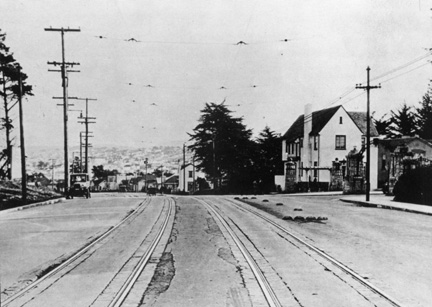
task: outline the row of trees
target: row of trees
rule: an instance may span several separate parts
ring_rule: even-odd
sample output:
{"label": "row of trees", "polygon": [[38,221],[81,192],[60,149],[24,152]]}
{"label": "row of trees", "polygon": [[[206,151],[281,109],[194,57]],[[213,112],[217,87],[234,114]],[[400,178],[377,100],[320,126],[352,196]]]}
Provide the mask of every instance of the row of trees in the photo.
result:
{"label": "row of trees", "polygon": [[397,136],[409,136],[418,135],[422,138],[429,140],[432,140],[432,90],[430,87],[419,103],[419,107],[409,107],[406,103],[401,106],[401,108],[395,111],[391,111],[390,115],[385,115],[378,119],[374,119],[374,123],[379,133],[380,134],[392,137]]}
{"label": "row of trees", "polygon": [[[117,169],[112,170],[108,169],[104,169],[104,165],[94,165],[92,169],[93,177],[96,179],[105,179],[105,180],[110,176],[115,176],[120,174]],[[168,171],[162,171],[161,168],[157,168],[147,174],[151,175],[155,175],[154,176],[159,178],[163,176],[163,177],[168,178],[166,177],[172,176],[172,173]],[[140,172],[138,174],[139,176],[144,177],[146,173]],[[127,173],[126,176],[134,176],[137,174],[131,173]]]}
{"label": "row of trees", "polygon": [[22,97],[29,95],[33,95],[32,90],[32,86],[25,83],[27,76],[22,70],[20,64],[17,62],[9,48],[5,43],[6,35],[0,28],[0,70],[1,74],[0,85],[0,95],[3,99],[3,115],[0,119],[0,130],[5,130],[6,144],[5,148],[0,155],[0,178],[6,178],[11,179],[11,173],[12,153],[13,141],[12,132],[14,128],[11,112],[18,102],[20,92],[19,83],[20,77],[22,82],[21,91]]}
{"label": "row of trees", "polygon": [[232,116],[231,112],[223,102],[221,104],[207,103],[202,111],[198,124],[189,135],[193,143],[187,147],[193,152],[197,167],[209,175],[214,184],[215,189],[222,192],[247,193],[269,192],[274,190],[274,175],[283,170],[281,158],[281,138],[267,126],[259,134],[257,138],[252,138],[252,131],[243,124],[243,119]]}

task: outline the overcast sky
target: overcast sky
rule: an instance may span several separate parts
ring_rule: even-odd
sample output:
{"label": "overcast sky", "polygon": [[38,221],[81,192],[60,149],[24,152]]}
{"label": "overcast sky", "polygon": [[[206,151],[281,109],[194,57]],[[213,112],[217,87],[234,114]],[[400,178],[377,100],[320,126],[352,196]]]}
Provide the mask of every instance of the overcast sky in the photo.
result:
{"label": "overcast sky", "polygon": [[[90,116],[97,117],[92,142],[95,146],[108,144],[141,147],[172,144],[177,145],[188,140],[187,132],[192,131],[206,102],[220,103],[225,99],[234,116],[243,117],[245,124],[257,134],[267,125],[273,130],[284,132],[303,111],[304,104],[313,102],[314,110],[342,104],[349,112],[366,110],[366,97],[361,90],[354,90],[355,84],[366,81],[366,67],[371,66],[371,79],[384,74],[382,78],[372,81],[373,85],[382,82],[382,88],[371,92],[371,109],[380,116],[404,104],[416,106],[427,89],[431,73],[429,50],[432,46],[432,1],[418,0],[296,0],[219,0],[213,1],[191,0],[179,1],[155,0],[56,0],[0,0],[0,29],[7,34],[6,43],[29,76],[28,83],[34,86],[34,95],[24,103],[26,143],[30,146],[39,145],[63,146],[63,110],[52,97],[62,95],[60,73],[48,72],[47,61],[61,61],[61,33],[43,31],[48,27],[63,27],[78,28],[82,31],[65,33],[66,61],[80,63],[81,73],[70,73],[69,96],[97,98],[90,103]],[[78,145],[80,126],[76,119],[80,112],[71,111],[69,125],[70,145]],[[84,102],[75,102],[74,110],[84,109]]]}

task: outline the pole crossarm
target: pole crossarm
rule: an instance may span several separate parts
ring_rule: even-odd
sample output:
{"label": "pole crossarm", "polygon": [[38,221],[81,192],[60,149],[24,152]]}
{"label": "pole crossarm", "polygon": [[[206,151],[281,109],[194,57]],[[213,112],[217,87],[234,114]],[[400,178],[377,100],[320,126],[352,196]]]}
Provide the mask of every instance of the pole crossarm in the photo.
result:
{"label": "pole crossarm", "polygon": [[80,65],[80,63],[76,62],[64,62],[64,63],[56,61],[48,61],[47,64],[50,65],[59,66],[63,66],[63,65],[67,67],[68,66]]}
{"label": "pole crossarm", "polygon": [[69,32],[79,32],[82,31],[78,28],[79,29],[68,28],[70,27],[66,28],[62,28],[64,27],[59,28],[55,28],[49,27],[51,28],[44,28],[45,31],[52,31]]}
{"label": "pole crossarm", "polygon": [[[48,69],[49,72],[62,72],[62,70],[58,69]],[[79,70],[68,70],[70,69],[66,70],[66,72],[82,72]]]}

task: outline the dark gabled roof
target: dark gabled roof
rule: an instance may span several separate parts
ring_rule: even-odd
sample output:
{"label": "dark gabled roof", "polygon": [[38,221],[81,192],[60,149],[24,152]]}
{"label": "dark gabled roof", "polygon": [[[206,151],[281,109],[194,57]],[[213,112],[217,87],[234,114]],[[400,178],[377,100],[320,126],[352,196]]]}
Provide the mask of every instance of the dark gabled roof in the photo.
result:
{"label": "dark gabled roof", "polygon": [[[312,129],[309,135],[318,135],[328,122],[333,116],[342,106],[337,106],[331,108],[320,110],[312,113]],[[300,115],[297,119],[284,135],[283,137],[287,142],[291,142],[295,140],[304,136],[304,115]],[[357,126],[362,133],[366,134],[366,113],[362,112],[347,112],[353,121]],[[371,120],[370,131],[372,137],[379,135]]]}
{"label": "dark gabled roof", "polygon": [[283,136],[283,140],[284,138],[288,143],[293,141],[297,139],[298,138],[302,138],[304,133],[304,115],[300,115],[297,119],[291,126]]}
{"label": "dark gabled roof", "polygon": [[330,108],[321,110],[312,113],[312,130],[309,135],[318,135],[320,132],[328,122],[338,110],[338,109],[343,106],[338,106]]}
{"label": "dark gabled roof", "polygon": [[[367,127],[366,123],[367,117],[365,112],[347,112],[355,123],[362,133],[366,135],[367,131]],[[379,134],[371,119],[370,124],[370,136],[373,137],[378,136]]]}
{"label": "dark gabled roof", "polygon": [[164,181],[165,184],[174,183],[178,183],[179,181],[179,175],[173,175],[169,177]]}
{"label": "dark gabled roof", "polygon": [[181,166],[181,170],[182,170],[189,166],[190,165],[192,165],[192,163],[185,163],[187,164],[182,164]]}
{"label": "dark gabled roof", "polygon": [[[318,134],[331,118],[341,106],[337,106],[330,108],[317,111],[312,113],[312,130],[310,135],[314,135]],[[282,139],[286,139],[288,143],[289,142],[293,141],[298,138],[302,138],[304,134],[304,115],[300,115],[297,119],[284,135]]]}

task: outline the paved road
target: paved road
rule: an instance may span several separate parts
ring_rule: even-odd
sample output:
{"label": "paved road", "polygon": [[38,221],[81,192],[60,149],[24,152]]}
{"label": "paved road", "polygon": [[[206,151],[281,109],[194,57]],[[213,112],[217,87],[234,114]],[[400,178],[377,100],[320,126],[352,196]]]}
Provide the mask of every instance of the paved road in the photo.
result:
{"label": "paved road", "polygon": [[[387,302],[369,293],[364,287],[351,279],[277,229],[247,211],[251,209],[262,213],[276,223],[291,231],[305,241],[317,247],[355,271],[365,280],[373,284],[406,306],[432,306],[432,269],[429,265],[432,248],[432,229],[431,217],[402,212],[360,207],[342,202],[333,197],[295,197],[261,196],[240,201],[230,197],[174,197],[176,204],[175,217],[165,245],[159,248],[130,294],[135,300],[135,306],[269,306],[248,264],[222,223],[207,205],[211,205],[227,222],[261,269],[282,306],[388,306]],[[77,199],[58,204],[9,213],[0,213],[0,247],[2,289],[10,288],[20,280],[32,279],[36,273],[70,254],[117,223],[148,197],[136,198],[139,194],[104,194],[89,200]],[[93,260],[77,269],[59,289],[69,286],[79,290],[81,277],[89,275],[103,288],[112,279],[107,273],[115,272],[124,260],[119,256],[128,252],[125,246],[134,245],[127,239],[121,239],[101,253],[92,253]],[[93,306],[105,306],[101,301],[95,301],[96,292],[92,290],[92,282],[87,282],[80,301],[73,302],[74,290],[56,300],[44,298],[44,306],[76,306],[90,306],[89,302],[95,302]],[[135,229],[143,229],[130,236],[137,242],[147,235],[146,227],[150,227],[165,197],[152,197],[153,211],[149,210]],[[287,216],[328,217],[323,221],[302,222],[284,220]],[[107,265],[110,258],[116,260]]]}
{"label": "paved road", "polygon": [[17,282],[34,279],[36,275],[54,263],[71,254],[102,233],[125,217],[129,211],[136,208],[143,200],[133,197],[122,198],[116,197],[97,197],[87,200],[78,198],[60,203],[18,211],[0,212],[0,273],[2,290],[12,287]]}

